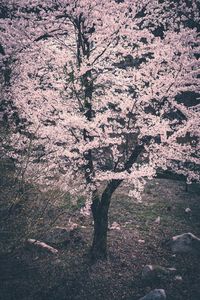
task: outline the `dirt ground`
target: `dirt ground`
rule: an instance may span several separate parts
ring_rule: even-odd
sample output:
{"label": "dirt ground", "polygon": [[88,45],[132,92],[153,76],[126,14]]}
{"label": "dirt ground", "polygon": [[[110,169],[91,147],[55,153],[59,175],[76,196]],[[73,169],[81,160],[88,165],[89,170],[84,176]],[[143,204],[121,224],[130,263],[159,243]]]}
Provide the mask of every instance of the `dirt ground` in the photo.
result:
{"label": "dirt ground", "polygon": [[[148,184],[143,195],[142,203],[137,202],[124,195],[123,187],[118,190],[113,197],[110,212],[109,223],[118,222],[120,229],[109,230],[108,236],[109,256],[108,261],[92,263],[88,255],[92,237],[92,220],[81,216],[79,212],[83,202],[81,196],[76,202],[67,195],[62,195],[55,191],[44,194],[39,192],[37,188],[31,188],[24,190],[16,189],[16,183],[1,179],[0,232],[0,300],[118,300],[122,299],[129,300],[137,300],[152,289],[157,288],[165,289],[168,300],[200,300],[200,256],[191,254],[173,255],[167,244],[167,240],[175,235],[187,232],[200,236],[200,185],[192,184],[186,192],[184,182],[165,180],[154,180]],[[79,225],[75,235],[69,243],[59,248],[58,254],[51,254],[33,247],[28,247],[26,242],[27,238],[41,238],[42,234],[52,226],[67,226],[69,220]],[[171,277],[163,279],[159,278],[149,281],[143,280],[141,275],[143,267],[148,264],[153,264],[165,267],[176,267],[178,277]],[[187,207],[192,210],[188,213],[184,212]],[[160,223],[154,221],[160,216]]]}

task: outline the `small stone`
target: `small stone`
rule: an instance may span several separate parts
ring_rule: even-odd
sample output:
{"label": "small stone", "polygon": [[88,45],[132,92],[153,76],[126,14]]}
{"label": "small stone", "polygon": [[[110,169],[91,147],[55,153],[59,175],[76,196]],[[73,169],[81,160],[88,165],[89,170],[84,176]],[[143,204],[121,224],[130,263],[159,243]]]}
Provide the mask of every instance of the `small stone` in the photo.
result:
{"label": "small stone", "polygon": [[159,215],[154,222],[158,224],[160,224],[161,219]]}
{"label": "small stone", "polygon": [[174,280],[177,281],[183,281],[183,280],[182,276],[178,275],[174,277]]}
{"label": "small stone", "polygon": [[143,244],[145,243],[145,240],[141,239],[140,240],[139,238],[138,243]]}
{"label": "small stone", "polygon": [[185,211],[186,213],[190,213],[191,211],[191,209],[190,208],[186,208]]}
{"label": "small stone", "polygon": [[165,300],[166,298],[166,294],[164,289],[156,289],[154,290],[153,290],[143,297],[138,300]]}
{"label": "small stone", "polygon": [[172,268],[174,267],[170,268],[166,268],[171,272],[176,272],[177,271],[176,268]]}
{"label": "small stone", "polygon": [[153,270],[153,266],[151,265],[147,265],[143,268],[142,273],[142,278],[145,279],[148,277],[149,277],[149,275]]}
{"label": "small stone", "polygon": [[117,222],[113,222],[111,226],[110,225],[110,230],[121,230],[120,226]]}

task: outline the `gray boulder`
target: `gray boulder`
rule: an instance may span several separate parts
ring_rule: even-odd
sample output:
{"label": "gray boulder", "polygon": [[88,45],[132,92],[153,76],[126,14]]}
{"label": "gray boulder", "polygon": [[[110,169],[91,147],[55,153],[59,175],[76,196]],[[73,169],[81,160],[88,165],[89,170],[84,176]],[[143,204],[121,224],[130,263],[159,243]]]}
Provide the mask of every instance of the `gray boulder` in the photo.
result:
{"label": "gray boulder", "polygon": [[168,268],[157,265],[147,265],[143,268],[142,273],[142,278],[145,280],[150,281],[161,280],[165,280],[169,278],[175,274],[176,273],[176,269],[174,268]]}
{"label": "gray boulder", "polygon": [[174,236],[170,242],[171,249],[173,253],[200,253],[200,239],[191,233],[185,233],[180,235]]}
{"label": "gray boulder", "polygon": [[138,300],[165,300],[166,298],[166,294],[164,289],[157,289],[153,290],[147,294],[143,297]]}
{"label": "gray boulder", "polygon": [[77,229],[76,228],[70,229],[72,228],[62,227],[55,227],[53,228],[47,232],[46,233],[43,238],[43,239],[46,243],[59,246],[60,245],[64,245],[70,242],[70,241],[74,235],[74,234]]}

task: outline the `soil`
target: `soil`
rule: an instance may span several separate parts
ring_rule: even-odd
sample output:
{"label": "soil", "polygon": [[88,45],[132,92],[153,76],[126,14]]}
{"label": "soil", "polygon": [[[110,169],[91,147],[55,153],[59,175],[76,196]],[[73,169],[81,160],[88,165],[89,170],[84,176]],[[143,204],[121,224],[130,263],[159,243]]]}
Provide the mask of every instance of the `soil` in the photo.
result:
{"label": "soil", "polygon": [[[86,218],[79,213],[83,203],[83,198],[79,197],[78,201],[58,191],[54,191],[46,193],[39,192],[39,188],[31,186],[19,189],[11,180],[2,180],[1,184],[2,190],[0,212],[0,284],[0,300],[117,300],[121,299],[130,300],[136,300],[155,288],[164,288],[169,300],[200,300],[200,256],[188,254],[173,254],[168,245],[168,240],[175,235],[187,232],[200,236],[200,205],[199,201],[200,189],[199,184],[192,184],[186,192],[184,182],[160,179],[151,181],[146,187],[141,204],[126,196],[123,186],[113,195],[109,219],[111,224],[118,222],[118,229],[110,229],[108,233],[108,241],[109,253],[107,261],[90,262],[89,251],[92,238],[92,221],[90,217]],[[58,254],[53,254],[26,244],[27,238],[41,239],[42,235],[53,226],[68,226],[70,221],[79,224],[69,243],[58,246]],[[161,278],[145,281],[141,275],[143,267],[148,264],[153,264],[165,267],[176,267],[178,277]],[[185,212],[185,208],[190,208],[190,212]]]}

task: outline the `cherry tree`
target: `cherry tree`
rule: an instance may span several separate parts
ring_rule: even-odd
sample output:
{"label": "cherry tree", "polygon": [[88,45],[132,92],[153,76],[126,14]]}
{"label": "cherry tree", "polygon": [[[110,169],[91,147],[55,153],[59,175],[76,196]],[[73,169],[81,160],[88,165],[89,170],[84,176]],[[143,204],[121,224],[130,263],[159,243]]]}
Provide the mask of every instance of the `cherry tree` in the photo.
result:
{"label": "cherry tree", "polygon": [[[13,0],[3,3],[4,15],[1,20],[1,64],[4,69],[5,62],[12,61],[12,74],[9,84],[4,86],[5,99],[12,101],[17,108],[20,119],[26,121],[26,127],[14,132],[11,139],[13,147],[12,156],[24,167],[26,180],[33,179],[42,186],[53,188],[53,184],[61,189],[68,191],[73,195],[86,194],[85,214],[91,209],[94,221],[94,234],[91,252],[94,258],[106,258],[107,251],[108,210],[113,193],[123,183],[129,191],[129,196],[135,199],[140,199],[145,183],[166,170],[187,177],[187,182],[198,181],[200,177],[198,173],[199,155],[200,106],[198,101],[199,85],[199,36],[196,25],[199,19],[197,2],[188,3],[181,0],[177,2],[167,1],[148,0],[132,1],[50,0],[41,2],[36,0],[22,1]],[[183,100],[183,94],[190,91],[193,96],[193,105],[186,105]]]}

